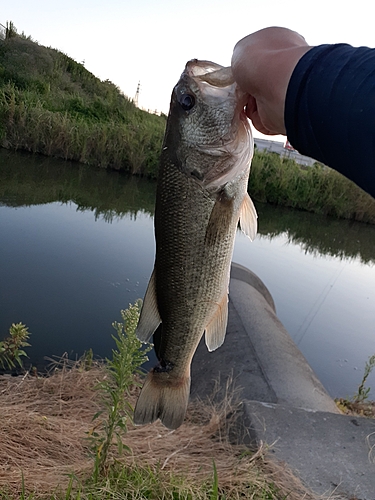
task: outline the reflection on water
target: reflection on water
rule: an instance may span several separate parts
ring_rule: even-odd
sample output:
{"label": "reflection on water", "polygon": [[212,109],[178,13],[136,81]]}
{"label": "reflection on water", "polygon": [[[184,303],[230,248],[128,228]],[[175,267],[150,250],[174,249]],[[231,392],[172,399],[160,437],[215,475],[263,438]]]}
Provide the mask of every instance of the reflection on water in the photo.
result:
{"label": "reflection on water", "polygon": [[77,211],[89,211],[94,213],[95,219],[102,218],[109,223],[114,218],[120,218],[124,216],[136,216],[139,211],[153,216],[155,200],[155,182],[138,178],[114,171],[108,172],[104,170],[91,168],[74,163],[33,155],[14,153],[0,149],[0,204],[13,207],[45,204],[57,201],[66,203],[72,201],[77,205]]}
{"label": "reflection on water", "polygon": [[375,263],[375,226],[348,220],[341,220],[282,207],[277,207],[270,205],[257,203],[259,222],[259,234],[271,239],[279,235],[286,236],[288,241],[300,246],[303,251],[317,256],[322,255],[336,257],[340,259],[358,259],[362,262],[371,264]]}
{"label": "reflection on water", "polygon": [[[116,172],[97,171],[73,164],[33,156],[14,154],[0,150],[0,335],[4,336],[12,322],[25,321],[32,333],[30,354],[33,363],[41,362],[44,356],[67,352],[80,354],[89,347],[102,356],[109,356],[113,344],[111,322],[121,319],[119,311],[144,294],[152,269],[154,257],[153,215],[155,184],[141,179],[129,178]],[[257,204],[259,219],[259,237],[252,243],[239,232],[236,239],[234,260],[251,269],[263,280],[273,295],[280,318],[328,390],[335,396],[346,396],[354,393],[361,379],[365,361],[375,350],[375,226],[336,220],[292,210]],[[375,393],[375,373],[368,380]]]}

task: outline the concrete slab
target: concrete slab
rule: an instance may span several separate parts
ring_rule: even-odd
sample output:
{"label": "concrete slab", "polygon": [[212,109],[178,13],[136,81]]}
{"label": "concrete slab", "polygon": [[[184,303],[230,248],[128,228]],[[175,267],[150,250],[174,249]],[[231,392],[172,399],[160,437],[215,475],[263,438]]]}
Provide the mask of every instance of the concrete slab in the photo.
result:
{"label": "concrete slab", "polygon": [[231,376],[241,388],[243,403],[242,422],[245,432],[238,430],[237,438],[246,442],[246,435],[250,440],[249,444],[265,443],[272,446],[269,452],[272,457],[287,464],[300,478],[306,486],[319,494],[329,494],[334,490],[337,498],[348,500],[375,500],[375,421],[342,415],[277,317],[271,295],[259,278],[246,268],[233,264],[231,273],[228,328],[224,345],[209,354],[203,340],[198,348],[192,364],[192,397],[204,397],[211,394],[216,380],[220,377],[223,383]]}
{"label": "concrete slab", "polygon": [[254,444],[267,443],[270,447],[268,453],[272,458],[286,463],[300,478],[306,486],[319,495],[327,495],[333,493],[343,499],[375,500],[375,421],[369,419],[325,412],[318,412],[275,404],[244,401],[243,406],[243,420]]}

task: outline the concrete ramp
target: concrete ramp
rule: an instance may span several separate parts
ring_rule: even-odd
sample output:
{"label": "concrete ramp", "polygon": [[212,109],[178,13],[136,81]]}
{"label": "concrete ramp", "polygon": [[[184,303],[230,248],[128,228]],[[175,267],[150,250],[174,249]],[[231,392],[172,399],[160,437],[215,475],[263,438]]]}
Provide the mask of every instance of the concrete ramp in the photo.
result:
{"label": "concrete ramp", "polygon": [[240,386],[243,410],[242,419],[251,447],[262,442],[272,446],[268,452],[272,457],[287,464],[309,489],[321,495],[328,495],[334,491],[337,498],[348,500],[375,500],[375,421],[342,415],[332,400],[276,315],[273,299],[264,284],[254,273],[239,265],[232,264],[230,285],[229,316],[226,339],[222,347],[209,354],[203,340],[199,346],[192,364],[192,397],[198,396],[202,398],[211,394],[219,375],[223,385],[228,377],[234,377],[236,385]]}

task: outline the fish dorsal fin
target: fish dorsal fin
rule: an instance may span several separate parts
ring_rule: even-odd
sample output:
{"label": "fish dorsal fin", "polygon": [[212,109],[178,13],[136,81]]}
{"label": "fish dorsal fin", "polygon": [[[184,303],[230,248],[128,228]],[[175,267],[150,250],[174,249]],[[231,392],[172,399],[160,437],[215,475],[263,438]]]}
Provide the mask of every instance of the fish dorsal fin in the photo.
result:
{"label": "fish dorsal fin", "polygon": [[228,317],[228,296],[226,292],[221,302],[219,303],[216,311],[210,322],[206,327],[205,332],[205,340],[207,347],[210,352],[215,350],[223,344],[225,337],[227,325]]}
{"label": "fish dorsal fin", "polygon": [[252,241],[254,240],[257,232],[257,215],[255,207],[249,195],[246,193],[241,206],[240,215],[240,225],[241,229],[250,239]]}
{"label": "fish dorsal fin", "polygon": [[156,290],[155,269],[154,269],[149,282],[144,299],[143,305],[141,310],[140,317],[136,330],[136,337],[142,342],[148,342],[151,337],[161,322],[160,314],[159,314],[156,296]]}

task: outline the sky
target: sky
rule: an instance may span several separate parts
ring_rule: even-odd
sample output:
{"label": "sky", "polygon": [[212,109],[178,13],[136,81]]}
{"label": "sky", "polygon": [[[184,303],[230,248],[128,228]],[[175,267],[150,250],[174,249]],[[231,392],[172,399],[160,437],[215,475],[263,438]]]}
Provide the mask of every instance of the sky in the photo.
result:
{"label": "sky", "polygon": [[[102,80],[108,79],[115,84],[130,98],[135,98],[137,86],[140,81],[139,105],[147,110],[168,113],[171,92],[184,68],[186,62],[194,58],[210,60],[229,67],[234,44],[248,34],[268,26],[283,26],[299,32],[310,45],[345,42],[355,46],[375,46],[374,11],[373,0],[360,0],[351,3],[340,0],[317,0],[313,1],[289,0],[184,0],[13,0],[9,2],[1,0],[0,23],[5,25],[6,21],[13,21],[18,31],[30,36],[41,44],[61,50],[79,62],[84,62],[85,67]],[[265,137],[255,131],[255,137]],[[279,135],[274,140],[283,140]]]}

